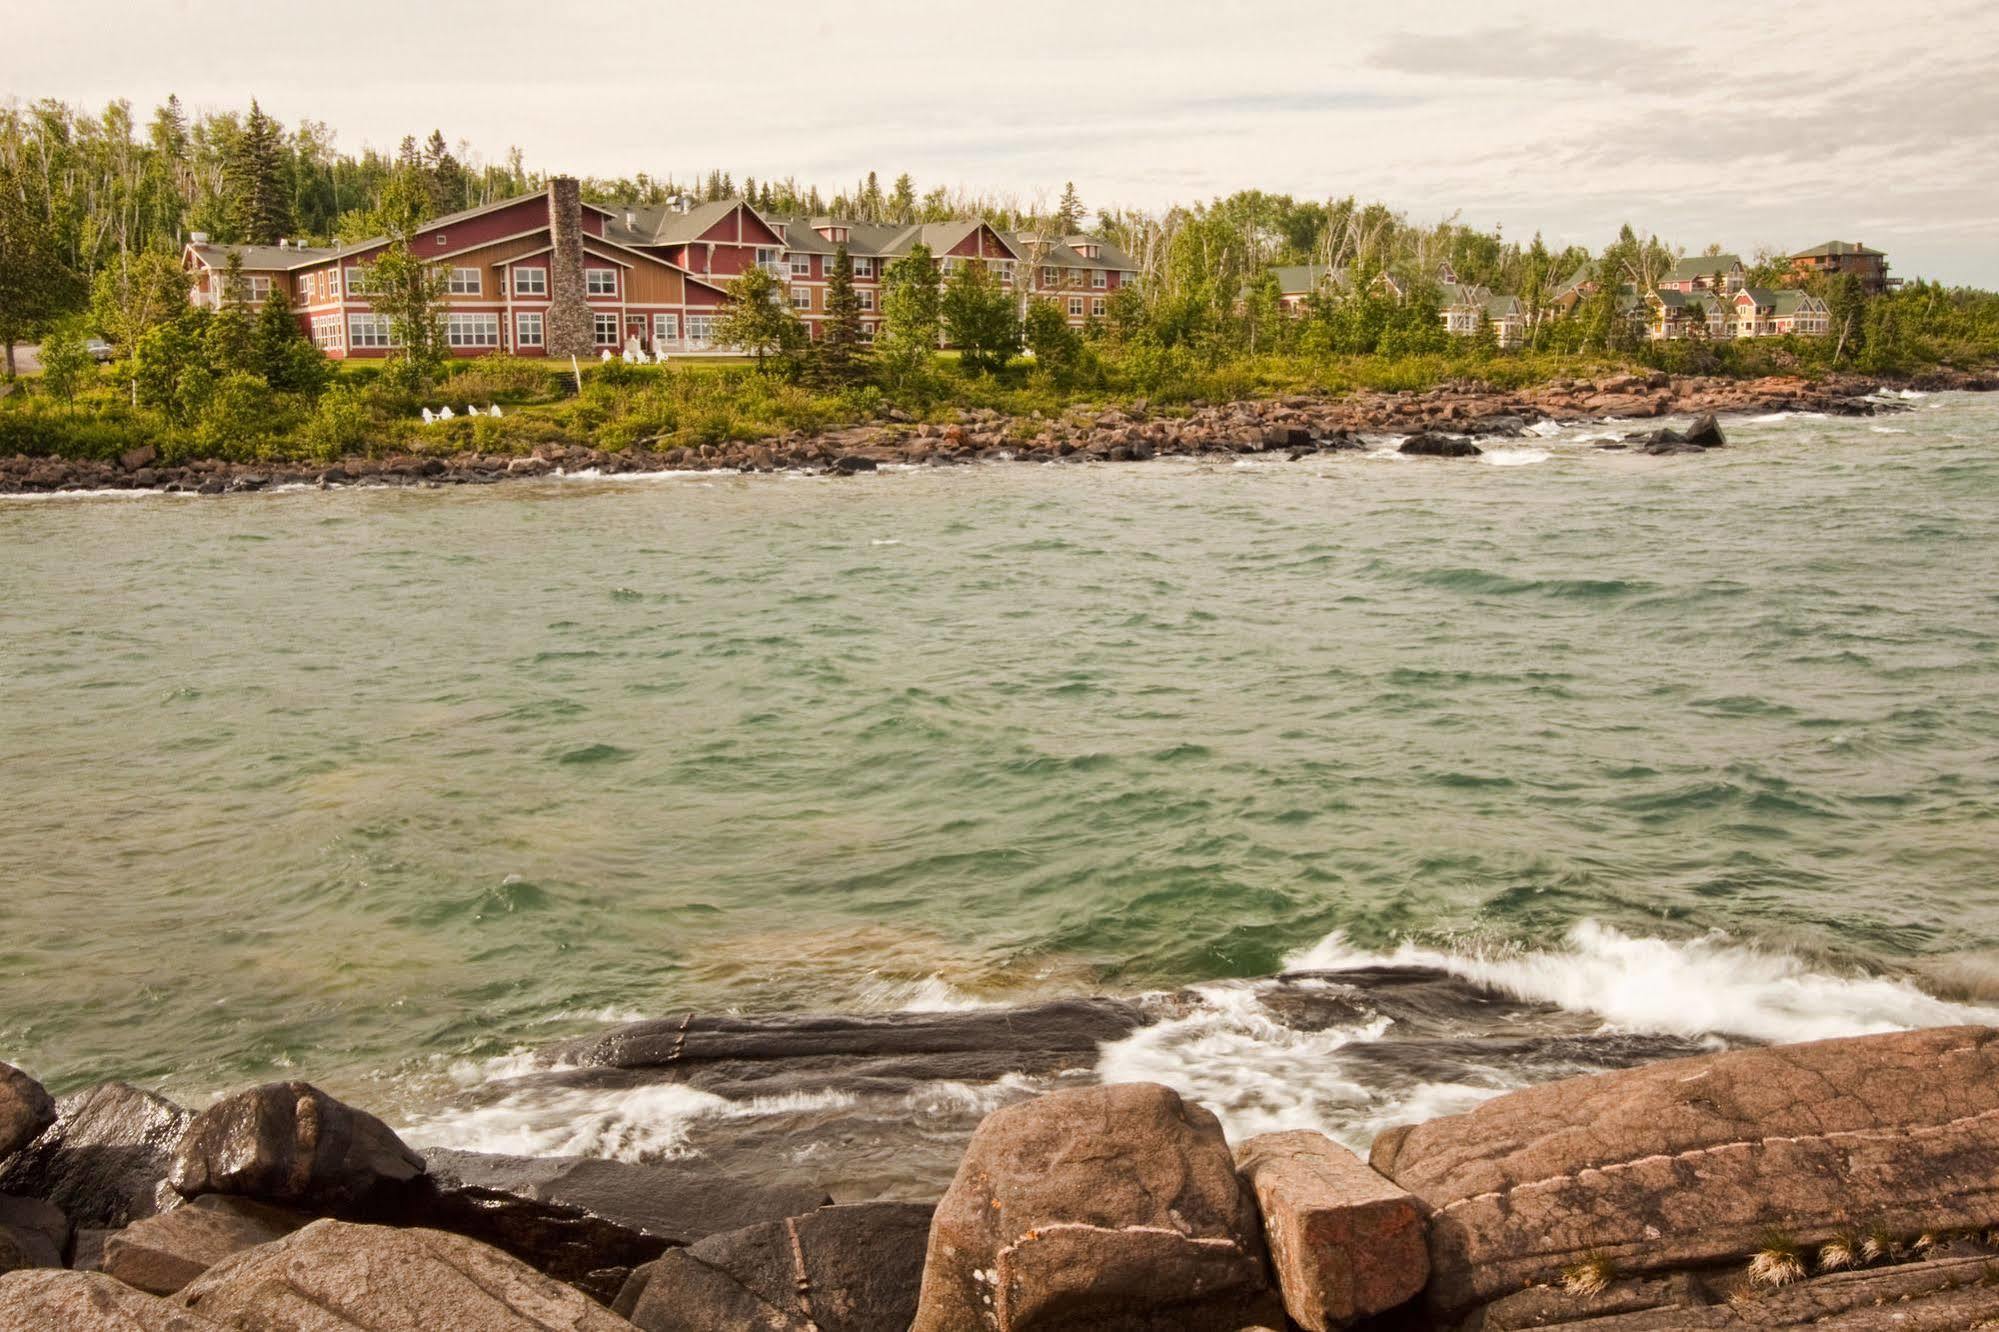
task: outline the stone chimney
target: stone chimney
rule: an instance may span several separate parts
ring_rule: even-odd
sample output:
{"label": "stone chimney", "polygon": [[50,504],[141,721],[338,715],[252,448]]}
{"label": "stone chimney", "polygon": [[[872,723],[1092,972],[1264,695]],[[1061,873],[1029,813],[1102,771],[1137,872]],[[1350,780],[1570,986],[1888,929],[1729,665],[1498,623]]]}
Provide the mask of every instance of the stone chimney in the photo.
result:
{"label": "stone chimney", "polygon": [[545,315],[544,341],[546,353],[552,357],[589,357],[594,351],[593,317],[586,298],[583,264],[583,236],[579,185],[575,177],[553,177],[548,186],[548,206],[552,247],[549,282],[550,302]]}

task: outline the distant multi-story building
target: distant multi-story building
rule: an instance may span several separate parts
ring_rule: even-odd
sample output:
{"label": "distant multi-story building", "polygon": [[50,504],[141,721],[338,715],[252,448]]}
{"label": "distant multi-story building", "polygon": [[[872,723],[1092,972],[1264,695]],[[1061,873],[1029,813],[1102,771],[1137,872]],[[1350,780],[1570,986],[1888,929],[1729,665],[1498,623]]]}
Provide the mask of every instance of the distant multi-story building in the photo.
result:
{"label": "distant multi-story building", "polygon": [[[877,331],[885,270],[922,243],[946,274],[967,263],[985,264],[1003,285],[1059,302],[1075,326],[1103,316],[1110,294],[1137,281],[1137,267],[1111,244],[1090,236],[1021,237],[978,220],[893,226],[826,217],[807,219],[767,217],[742,199],[685,207],[583,204],[574,181],[558,177],[546,190],[431,220],[410,238],[412,252],[449,273],[441,306],[453,354],[594,355],[636,348],[650,353],[719,354],[714,328],[736,277],[757,265],[782,282],[791,306],[815,338],[825,318],[825,291],[838,248],[848,249],[866,340]],[[232,299],[258,305],[274,290],[283,290],[315,344],[333,358],[384,356],[393,346],[389,322],[369,301],[368,268],[392,243],[387,236],[339,247],[216,245],[198,234],[185,249],[183,263],[195,276],[192,300],[213,307]],[[227,292],[231,258],[236,259],[242,289]]]}
{"label": "distant multi-story building", "polygon": [[[1438,267],[1439,318],[1446,331],[1455,336],[1474,336],[1482,326],[1490,326],[1501,347],[1517,345],[1525,336],[1528,321],[1526,307],[1517,297],[1495,292],[1483,285],[1463,283],[1447,262]],[[1300,313],[1313,295],[1333,295],[1346,291],[1351,280],[1347,270],[1319,265],[1273,266],[1267,273],[1277,281],[1279,305],[1289,313]],[[1404,283],[1387,274],[1377,279],[1381,289],[1400,300],[1407,294]]]}
{"label": "distant multi-story building", "polygon": [[1880,294],[1899,284],[1899,280],[1890,278],[1886,254],[1857,242],[1829,241],[1788,257],[1793,272],[1801,275],[1834,277],[1847,274],[1855,275],[1869,294]]}
{"label": "distant multi-story building", "polygon": [[1733,253],[1684,257],[1660,284],[1660,289],[1689,293],[1698,291],[1732,293],[1747,285],[1747,271],[1741,259]]}

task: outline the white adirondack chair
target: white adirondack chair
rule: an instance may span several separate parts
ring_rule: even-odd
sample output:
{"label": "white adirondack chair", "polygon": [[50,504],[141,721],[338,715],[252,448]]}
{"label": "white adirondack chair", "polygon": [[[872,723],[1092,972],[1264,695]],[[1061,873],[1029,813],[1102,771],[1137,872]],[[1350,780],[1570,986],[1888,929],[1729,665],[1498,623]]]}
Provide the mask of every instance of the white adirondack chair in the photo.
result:
{"label": "white adirondack chair", "polygon": [[436,418],[428,407],[424,407],[421,414],[424,424],[429,425],[434,424]]}
{"label": "white adirondack chair", "polygon": [[490,418],[499,418],[503,415],[500,406],[496,403],[490,406],[489,411]]}
{"label": "white adirondack chair", "polygon": [[454,413],[451,407],[447,404],[439,409],[438,414],[438,419],[443,420],[447,420],[454,419]]}

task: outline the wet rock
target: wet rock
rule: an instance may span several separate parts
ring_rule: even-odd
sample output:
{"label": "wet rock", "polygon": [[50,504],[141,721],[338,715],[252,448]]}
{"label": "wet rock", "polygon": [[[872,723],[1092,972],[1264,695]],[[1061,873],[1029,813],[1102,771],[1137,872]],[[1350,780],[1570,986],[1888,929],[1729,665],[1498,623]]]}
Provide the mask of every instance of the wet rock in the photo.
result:
{"label": "wet rock", "polygon": [[1329,1332],[1358,1317],[1383,1312],[1408,1302],[1422,1291],[1429,1272],[1425,1217],[1419,1201],[1375,1172],[1350,1151],[1315,1131],[1269,1133],[1246,1141],[1236,1155],[1241,1174],[1254,1193],[1286,1311],[1293,1321],[1312,1332]]}
{"label": "wet rock", "polygon": [[1263,439],[1266,449],[1278,450],[1307,447],[1313,443],[1311,432],[1305,427],[1297,425],[1274,425],[1265,428]]}
{"label": "wet rock", "polygon": [[1462,458],[1480,456],[1484,451],[1469,441],[1429,432],[1412,435],[1400,445],[1399,452],[1414,456],[1449,458]]}
{"label": "wet rock", "polygon": [[857,1332],[908,1328],[916,1310],[932,1207],[923,1204],[867,1203],[826,1208],[800,1217],[710,1237],[684,1249],[673,1250],[633,1276],[630,1301],[622,1294],[614,1307],[647,1332],[704,1332],[718,1328],[760,1329],[769,1332]]}
{"label": "wet rock", "polygon": [[241,1332],[440,1332],[444,1329],[476,1329],[480,1332],[630,1332],[630,1324],[571,1288],[490,1247],[456,1235],[421,1228],[397,1229],[326,1219],[279,1240],[225,1259],[186,1287],[178,1299],[195,1313]]}
{"label": "wet rock", "polygon": [[60,1209],[41,1200],[0,1195],[0,1272],[31,1268],[61,1267],[70,1240],[70,1222]]}
{"label": "wet rock", "polygon": [[59,1206],[77,1226],[118,1228],[178,1205],[181,1199],[165,1182],[172,1153],[193,1117],[188,1111],[156,1095],[122,1083],[108,1083],[59,1099],[56,1121],[41,1137],[0,1166],[0,1192],[39,1198]]}
{"label": "wet rock", "polygon": [[128,450],[120,455],[119,462],[122,469],[127,472],[135,472],[157,461],[158,455],[157,448],[149,443]]}
{"label": "wet rock", "polygon": [[282,1238],[315,1219],[307,1215],[246,1199],[209,1194],[181,1208],[139,1222],[108,1237],[103,1244],[101,1271],[133,1287],[157,1295],[172,1295],[220,1261],[246,1249]]}
{"label": "wet rock", "polygon": [[0,1063],[0,1159],[4,1159],[31,1142],[56,1120],[55,1101],[39,1083],[11,1065]]}
{"label": "wet rock", "polygon": [[1283,1311],[1267,1280],[1254,1203],[1237,1174],[1219,1123],[1211,1113],[1157,1084],[1125,1084],[1058,1092],[994,1112],[980,1125],[933,1223],[914,1332],[960,1332],[964,1329],[1069,1329],[1114,1332],[1123,1329],[1238,1329],[1253,1324],[1279,1325]]}
{"label": "wet rock", "polygon": [[184,1198],[219,1193],[338,1211],[360,1211],[390,1202],[425,1169],[423,1159],[377,1119],[301,1082],[270,1083],[229,1097],[200,1113],[189,1127],[171,1162],[170,1183]]}
{"label": "wet rock", "polygon": [[438,1149],[426,1153],[429,1176],[405,1213],[413,1223],[462,1234],[496,1246],[556,1278],[581,1286],[607,1301],[618,1292],[630,1270],[657,1257],[670,1247],[690,1244],[710,1235],[808,1212],[832,1201],[823,1191],[801,1185],[761,1187],[693,1162],[642,1164],[587,1158],[528,1158]]}
{"label": "wet rock", "polygon": [[1532,1284],[1549,1284],[1586,1257],[1610,1263],[1626,1277],[1745,1260],[1776,1229],[1807,1245],[1878,1227],[1909,1234],[1989,1225],[1999,1214],[1999,1029],[1960,1027],[1725,1052],[1542,1086],[1496,1098],[1467,1113],[1385,1133],[1374,1144],[1371,1164],[1431,1207],[1431,1305],[1440,1314],[1456,1313]]}
{"label": "wet rock", "polygon": [[859,455],[845,455],[836,459],[833,465],[835,470],[842,474],[853,474],[878,470],[878,463],[874,459]]}
{"label": "wet rock", "polygon": [[1707,412],[1699,416],[1685,433],[1686,442],[1706,448],[1721,447],[1725,445],[1726,439],[1713,412]]}
{"label": "wet rock", "polygon": [[226,1332],[224,1326],[96,1272],[55,1271],[19,1271],[0,1277],[0,1332]]}

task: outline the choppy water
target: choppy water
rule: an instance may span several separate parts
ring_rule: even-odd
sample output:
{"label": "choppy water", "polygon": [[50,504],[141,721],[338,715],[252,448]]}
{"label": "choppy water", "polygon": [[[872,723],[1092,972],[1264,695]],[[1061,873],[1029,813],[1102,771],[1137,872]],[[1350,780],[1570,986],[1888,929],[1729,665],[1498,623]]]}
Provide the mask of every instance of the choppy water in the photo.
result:
{"label": "choppy water", "polygon": [[1999,1016],[1999,842],[1999,400],[1947,394],[1875,421],[1788,417],[1731,423],[1733,448],[1701,458],[1598,454],[1584,429],[1517,443],[1474,464],[1353,455],[1284,462],[965,468],[834,479],[709,476],[557,481],[468,490],[0,500],[0,1053],[62,1087],[122,1076],[193,1100],[270,1075],[302,1076],[414,1120],[483,1060],[622,1018],[687,1010],[936,1006],[1210,982],[1208,1007],[1105,1052],[1103,1073],[1167,1077],[1234,1111],[1235,1126],[1327,1121],[1318,1089],[1273,1091],[1355,1034],[1300,1040],[1266,1029],[1245,979],[1296,966],[1422,961],[1627,1031],[1781,1039]]}

